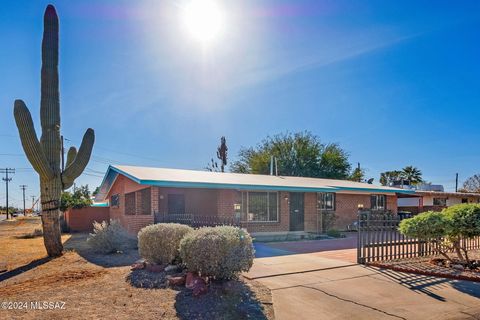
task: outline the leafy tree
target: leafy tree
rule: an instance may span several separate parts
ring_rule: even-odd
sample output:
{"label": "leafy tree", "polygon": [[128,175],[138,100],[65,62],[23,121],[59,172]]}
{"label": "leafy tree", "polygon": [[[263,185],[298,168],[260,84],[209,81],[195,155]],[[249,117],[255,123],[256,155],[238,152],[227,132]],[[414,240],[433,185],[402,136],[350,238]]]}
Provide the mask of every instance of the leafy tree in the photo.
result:
{"label": "leafy tree", "polygon": [[359,166],[353,170],[349,178],[349,180],[359,182],[363,182],[365,179],[365,170],[361,168]]}
{"label": "leafy tree", "polygon": [[389,184],[391,182],[401,180],[402,176],[402,172],[397,170],[393,170],[395,171],[387,171],[380,174],[380,178],[379,180],[381,184],[385,186]]}
{"label": "leafy tree", "polygon": [[398,227],[401,233],[411,237],[415,237],[435,244],[433,247],[441,254],[450,261],[453,261],[447,253],[452,251],[456,253],[459,262],[464,263],[471,267],[473,266],[469,258],[466,244],[462,239],[471,239],[480,235],[480,204],[459,204],[445,209],[440,212],[435,212],[431,211],[420,214],[412,218],[403,220]]}
{"label": "leafy tree", "polygon": [[436,250],[449,261],[452,259],[447,255],[448,248],[443,245],[442,236],[444,238],[447,227],[447,221],[445,216],[442,212],[428,211],[410,218],[402,220],[399,225],[399,232],[407,236],[417,238],[431,243]]}
{"label": "leafy tree", "polygon": [[71,208],[77,209],[89,206],[92,204],[91,195],[87,184],[86,186],[81,186],[75,189],[73,193],[66,191],[62,193],[60,203],[60,211],[64,212]]}
{"label": "leafy tree", "polygon": [[423,182],[421,170],[413,166],[406,166],[406,167],[402,169],[402,179],[407,180],[413,185],[419,184],[419,183]]}
{"label": "leafy tree", "polygon": [[480,193],[480,174],[475,174],[475,175],[467,179],[463,184],[463,188],[458,191],[462,192],[467,192]]}
{"label": "leafy tree", "polygon": [[339,179],[345,179],[349,178],[351,165],[348,161],[348,154],[337,144],[327,144],[321,143],[319,138],[308,131],[295,133],[283,133],[268,137],[255,147],[242,148],[238,155],[238,160],[231,165],[231,171],[240,173],[269,174],[270,170],[271,155],[277,159],[279,175],[313,177]]}
{"label": "leafy tree", "polygon": [[[217,149],[217,157],[220,161],[220,172],[224,172],[227,162],[228,148],[226,144],[226,138],[222,135],[220,145]],[[205,169],[212,172],[217,172],[219,171],[219,167],[217,162],[212,158],[210,163],[207,165]]]}
{"label": "leafy tree", "polygon": [[446,208],[442,211],[449,223],[448,222],[446,233],[446,239],[454,249],[460,261],[465,261],[469,266],[471,263],[468,256],[468,251],[461,239],[469,239],[480,236],[480,204],[459,204]]}

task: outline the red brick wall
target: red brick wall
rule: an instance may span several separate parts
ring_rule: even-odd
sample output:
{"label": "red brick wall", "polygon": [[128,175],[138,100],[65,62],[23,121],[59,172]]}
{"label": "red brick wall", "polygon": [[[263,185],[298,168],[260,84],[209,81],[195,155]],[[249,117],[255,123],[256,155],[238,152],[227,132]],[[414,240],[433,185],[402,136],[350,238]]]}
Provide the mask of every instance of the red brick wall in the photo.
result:
{"label": "red brick wall", "polygon": [[109,221],[109,207],[86,207],[79,209],[69,209],[65,214],[65,218],[71,232],[89,232],[93,230],[93,222],[95,221],[100,222],[105,221]]}
{"label": "red brick wall", "polygon": [[[141,206],[140,197],[137,198],[136,205],[136,215],[125,215],[125,194],[147,188],[149,188],[149,186],[140,185],[129,179],[119,174],[108,195],[108,200],[112,194],[119,194],[119,207],[110,207],[110,219],[118,219],[125,229],[131,234],[136,235],[141,228],[154,223],[153,209],[156,204],[153,194],[152,197],[152,211],[149,215],[143,214],[138,214]],[[152,189],[152,193],[154,193],[153,188]]]}
{"label": "red brick wall", "polygon": [[[365,209],[371,208],[370,194],[352,194],[336,193],[336,208],[335,213],[336,219],[333,228],[342,230],[346,230],[347,226],[357,220],[358,205],[362,204]],[[387,209],[397,214],[397,199],[396,195],[387,195]]]}

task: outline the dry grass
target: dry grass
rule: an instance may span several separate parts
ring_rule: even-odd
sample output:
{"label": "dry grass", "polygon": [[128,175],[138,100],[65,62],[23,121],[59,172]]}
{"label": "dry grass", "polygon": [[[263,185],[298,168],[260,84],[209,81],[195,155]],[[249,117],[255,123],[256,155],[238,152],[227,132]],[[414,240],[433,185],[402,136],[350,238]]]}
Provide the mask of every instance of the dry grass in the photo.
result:
{"label": "dry grass", "polygon": [[[65,243],[66,252],[61,258],[47,260],[42,238],[20,239],[18,237],[32,232],[35,228],[39,228],[40,219],[25,218],[12,222],[0,222],[0,242],[2,246],[0,253],[0,261],[6,261],[8,271],[0,274],[0,301],[65,301],[65,310],[0,310],[0,319],[99,319],[130,319],[134,318],[147,319],[187,319],[185,310],[178,309],[186,304],[181,302],[185,291],[170,289],[145,289],[133,287],[125,280],[130,273],[130,264],[138,258],[137,251],[124,252],[124,254],[100,255],[92,253],[85,242],[86,236],[81,234],[66,235],[62,238]],[[264,319],[273,319],[273,309],[269,290],[255,282],[246,282],[254,296],[262,303]],[[234,319],[244,319],[247,315],[240,313]]]}

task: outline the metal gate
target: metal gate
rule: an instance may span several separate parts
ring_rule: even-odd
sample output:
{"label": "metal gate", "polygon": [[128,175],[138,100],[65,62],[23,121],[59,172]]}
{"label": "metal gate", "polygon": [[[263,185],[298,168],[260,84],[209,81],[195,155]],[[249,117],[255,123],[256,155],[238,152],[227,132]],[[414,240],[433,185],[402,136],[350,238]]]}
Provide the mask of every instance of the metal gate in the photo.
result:
{"label": "metal gate", "polygon": [[382,261],[410,257],[422,256],[432,254],[436,251],[428,242],[405,236],[398,231],[398,227],[401,220],[410,216],[393,214],[389,212],[360,211],[358,215],[358,225],[357,262],[363,264],[375,261]]}

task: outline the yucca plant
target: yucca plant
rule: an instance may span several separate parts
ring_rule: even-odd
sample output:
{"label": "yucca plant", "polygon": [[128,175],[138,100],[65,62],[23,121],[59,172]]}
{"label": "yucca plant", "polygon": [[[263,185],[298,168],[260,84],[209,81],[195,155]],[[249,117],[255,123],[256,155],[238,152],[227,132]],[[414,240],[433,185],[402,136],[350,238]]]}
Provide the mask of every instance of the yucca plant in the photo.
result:
{"label": "yucca plant", "polygon": [[44,15],[44,28],[42,46],[41,91],[40,111],[42,134],[39,141],[37,137],[30,112],[22,100],[15,100],[14,107],[14,115],[23,148],[28,159],[40,177],[40,186],[44,243],[49,256],[53,257],[62,255],[63,247],[61,241],[61,233],[59,223],[59,204],[62,190],[70,188],[77,177],[83,172],[90,158],[94,142],[94,133],[93,129],[87,129],[78,152],[75,147],[71,147],[68,152],[65,170],[61,169],[60,103],[59,98],[58,55],[59,26],[57,13],[53,5],[48,5]]}

